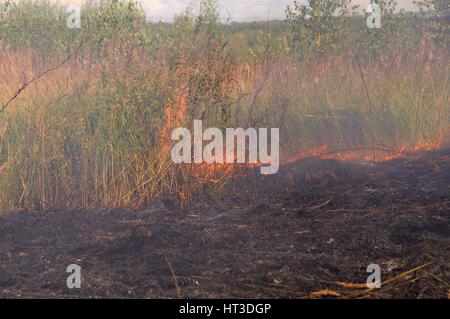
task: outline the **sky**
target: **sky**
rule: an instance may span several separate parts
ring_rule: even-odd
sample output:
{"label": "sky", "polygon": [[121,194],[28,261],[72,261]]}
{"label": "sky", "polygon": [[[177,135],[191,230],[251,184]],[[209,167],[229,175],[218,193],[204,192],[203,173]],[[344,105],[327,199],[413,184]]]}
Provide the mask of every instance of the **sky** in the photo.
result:
{"label": "sky", "polygon": [[[271,19],[284,19],[286,6],[294,4],[294,0],[219,0],[219,4],[223,16],[231,15],[232,21],[245,21],[266,20],[268,16]],[[138,0],[142,5],[148,16],[153,20],[158,20],[169,21],[178,13],[184,10],[190,2],[190,0]],[[414,9],[413,0],[398,0],[399,8]],[[370,0],[353,0],[351,4],[358,4],[365,8],[369,5]]]}

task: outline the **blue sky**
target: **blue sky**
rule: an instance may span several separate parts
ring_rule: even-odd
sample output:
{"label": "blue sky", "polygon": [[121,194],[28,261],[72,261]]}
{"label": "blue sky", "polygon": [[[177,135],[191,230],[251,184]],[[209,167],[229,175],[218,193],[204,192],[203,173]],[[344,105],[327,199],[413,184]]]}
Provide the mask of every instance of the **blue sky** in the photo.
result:
{"label": "blue sky", "polygon": [[[287,6],[293,4],[294,0],[219,0],[219,3],[221,10],[223,16],[228,16],[228,12],[234,21],[242,21],[265,20],[269,14],[270,19],[283,19],[285,16],[285,10]],[[176,14],[181,12],[192,1],[188,0],[138,0],[143,6],[147,14],[153,20],[163,20],[168,21]],[[409,9],[415,8],[411,0],[398,0],[399,7]],[[360,4],[366,8],[371,0],[353,0],[353,4]]]}

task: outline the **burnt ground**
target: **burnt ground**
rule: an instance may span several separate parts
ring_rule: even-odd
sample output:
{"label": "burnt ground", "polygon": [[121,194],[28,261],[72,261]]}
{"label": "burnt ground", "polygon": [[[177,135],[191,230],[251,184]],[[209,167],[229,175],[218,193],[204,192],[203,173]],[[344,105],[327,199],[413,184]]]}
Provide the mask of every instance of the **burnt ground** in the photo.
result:
{"label": "burnt ground", "polygon": [[[398,159],[378,164],[375,170],[370,165],[328,160],[308,159],[284,166],[277,175],[249,178],[229,185],[228,205],[208,205],[208,201],[200,201],[185,209],[178,209],[169,201],[161,201],[142,211],[134,212],[118,209],[104,211],[84,210],[52,210],[44,212],[13,212],[0,215],[0,297],[47,297],[174,298],[178,295],[188,298],[307,298],[311,297],[412,298],[448,298],[450,278],[450,150],[416,154],[406,159]],[[372,290],[356,285],[366,282],[368,264],[380,264],[383,283],[381,289]],[[82,266],[82,288],[71,290],[66,287],[66,266],[73,263]]]}

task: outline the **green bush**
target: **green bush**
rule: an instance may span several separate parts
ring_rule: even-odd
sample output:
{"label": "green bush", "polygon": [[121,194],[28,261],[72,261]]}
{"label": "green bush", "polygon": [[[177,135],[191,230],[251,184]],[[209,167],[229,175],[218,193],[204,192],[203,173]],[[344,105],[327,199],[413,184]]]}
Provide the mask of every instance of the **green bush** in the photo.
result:
{"label": "green bush", "polygon": [[346,37],[349,31],[349,0],[336,0],[332,1],[326,0],[310,0],[305,4],[294,0],[294,7],[288,7],[286,12],[287,20],[291,27],[291,42],[303,56],[309,53],[316,53],[316,56],[321,56],[327,53],[338,52],[346,45]]}

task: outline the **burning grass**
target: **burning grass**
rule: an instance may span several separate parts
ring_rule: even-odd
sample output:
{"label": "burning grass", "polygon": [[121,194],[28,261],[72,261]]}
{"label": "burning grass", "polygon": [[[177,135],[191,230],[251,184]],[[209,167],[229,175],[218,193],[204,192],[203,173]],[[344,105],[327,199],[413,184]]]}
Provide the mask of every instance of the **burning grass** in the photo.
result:
{"label": "burning grass", "polygon": [[[170,143],[165,132],[188,121],[190,109],[195,107],[191,89],[187,89],[174,77],[169,75],[166,67],[157,66],[150,62],[145,66],[136,58],[136,67],[149,76],[142,84],[143,75],[126,72],[116,65],[103,65],[97,62],[83,62],[81,56],[76,58],[30,86],[1,117],[1,201],[3,208],[90,207],[132,206],[140,207],[160,194],[174,194],[184,201],[192,201],[198,193],[209,191],[207,185],[212,185],[216,193],[233,174],[234,168],[229,165],[174,166],[170,159]],[[375,74],[368,83],[375,107],[374,117],[371,117],[361,87],[361,80],[351,63],[343,59],[335,63],[306,67],[279,60],[273,62],[268,73],[258,71],[250,78],[242,78],[238,71],[230,76],[240,88],[233,92],[235,102],[231,107],[231,121],[239,125],[251,124],[257,127],[280,127],[282,155],[282,162],[287,163],[306,157],[336,158],[343,160],[373,160],[374,150],[376,161],[406,156],[411,151],[439,148],[448,136],[448,81],[443,63],[448,59],[444,55],[430,66],[428,62],[417,63],[412,75],[409,60],[398,66],[395,74],[376,65],[365,66],[364,73]],[[24,53],[2,51],[0,60],[1,100],[5,101],[19,85],[58,61],[58,57],[44,62],[38,54],[30,50]],[[176,109],[177,121],[163,120],[162,113],[168,114]],[[373,125],[376,145],[371,144]]]}
{"label": "burning grass", "polygon": [[[414,53],[400,50],[378,59],[355,57],[353,49],[317,60],[300,61],[286,49],[278,55],[266,54],[250,63],[234,62],[221,26],[216,20],[196,20],[189,16],[162,30],[142,29],[142,19],[133,15],[131,29],[136,28],[142,37],[151,31],[159,42],[145,45],[121,34],[110,34],[101,42],[94,36],[66,63],[28,86],[0,116],[0,209],[38,209],[54,207],[144,207],[158,197],[169,196],[187,204],[206,192],[213,198],[221,198],[225,184],[254,167],[215,164],[203,165],[175,165],[170,158],[170,133],[175,127],[191,125],[196,118],[214,127],[280,127],[281,162],[285,164],[306,157],[313,157],[378,161],[407,156],[411,150],[437,149],[449,139],[448,78],[448,52],[434,47],[424,40]],[[68,55],[64,49],[47,55],[31,47],[17,51],[5,46],[0,52],[0,105],[6,103],[20,86],[63,60]]]}

